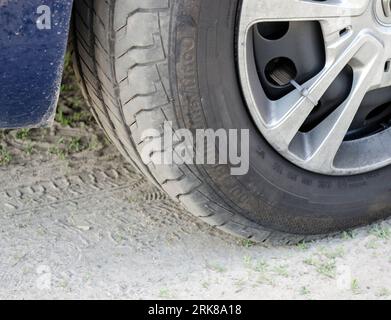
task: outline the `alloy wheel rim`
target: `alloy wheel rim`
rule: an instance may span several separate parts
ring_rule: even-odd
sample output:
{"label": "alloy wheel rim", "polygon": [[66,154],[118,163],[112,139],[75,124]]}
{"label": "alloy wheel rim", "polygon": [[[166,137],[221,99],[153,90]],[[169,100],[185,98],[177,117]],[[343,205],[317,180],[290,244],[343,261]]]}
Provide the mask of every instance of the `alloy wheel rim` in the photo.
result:
{"label": "alloy wheel rim", "polygon": [[[380,106],[371,106],[370,113],[374,120],[381,115],[389,116],[391,109],[391,68],[391,19],[386,9],[391,7],[389,0],[242,0],[238,32],[238,67],[243,93],[250,112],[258,128],[267,141],[284,157],[296,165],[309,171],[329,175],[351,175],[369,172],[379,169],[391,164],[391,118],[380,118],[371,131],[366,128],[357,136],[351,129],[364,103],[385,99]],[[324,54],[324,64],[315,74],[297,81],[294,59],[290,60],[290,47],[286,48],[272,61],[267,61],[261,71],[265,73],[264,80],[259,74],[260,69],[256,54],[255,30],[261,24],[269,25],[278,23],[278,27],[271,34],[266,27],[266,43],[274,45],[286,37],[287,24],[312,22],[320,24]],[[318,123],[312,124],[306,132],[301,130],[327,93],[339,78],[346,68],[350,68],[352,76],[348,94]],[[287,90],[281,95],[271,97],[266,89],[265,82],[272,83],[275,88],[279,85]],[[368,123],[371,119],[363,119],[363,123]],[[381,93],[382,99],[374,96]]]}

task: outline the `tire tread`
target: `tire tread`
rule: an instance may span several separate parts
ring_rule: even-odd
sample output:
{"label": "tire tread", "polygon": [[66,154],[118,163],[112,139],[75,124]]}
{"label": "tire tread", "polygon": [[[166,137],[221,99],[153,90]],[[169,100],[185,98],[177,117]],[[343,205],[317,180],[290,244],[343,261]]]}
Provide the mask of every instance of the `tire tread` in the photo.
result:
{"label": "tire tread", "polygon": [[187,165],[156,166],[152,164],[146,165],[141,161],[140,152],[145,142],[140,139],[143,130],[152,128],[162,130],[164,121],[169,120],[176,124],[176,120],[169,79],[168,52],[171,11],[173,0],[76,0],[75,5],[72,48],[75,68],[82,91],[100,125],[112,141],[133,166],[176,201],[180,203],[189,211],[212,226],[236,236],[262,243],[269,242],[281,244],[290,244],[313,238],[284,234],[261,226],[240,215],[226,205],[222,199]]}

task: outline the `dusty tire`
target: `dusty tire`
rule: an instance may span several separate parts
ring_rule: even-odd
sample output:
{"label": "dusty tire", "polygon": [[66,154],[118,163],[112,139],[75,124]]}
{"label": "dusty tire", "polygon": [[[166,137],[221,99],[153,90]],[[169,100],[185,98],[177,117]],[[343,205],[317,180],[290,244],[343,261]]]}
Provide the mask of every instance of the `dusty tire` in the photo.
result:
{"label": "dusty tire", "polygon": [[[271,148],[256,129],[246,109],[239,85],[235,61],[235,28],[239,1],[213,0],[75,0],[73,43],[75,67],[79,75],[81,87],[101,126],[127,159],[152,181],[193,214],[215,227],[242,237],[261,242],[293,243],[321,234],[327,234],[369,223],[387,217],[391,211],[390,183],[391,167],[368,174],[349,177],[335,177],[315,174],[299,168],[284,159]],[[236,177],[230,175],[230,167],[225,165],[213,166],[164,166],[146,165],[141,161],[140,153],[144,143],[140,138],[143,131],[152,128],[160,130],[165,120],[173,121],[175,128],[250,128],[251,138],[250,171],[246,176]]]}

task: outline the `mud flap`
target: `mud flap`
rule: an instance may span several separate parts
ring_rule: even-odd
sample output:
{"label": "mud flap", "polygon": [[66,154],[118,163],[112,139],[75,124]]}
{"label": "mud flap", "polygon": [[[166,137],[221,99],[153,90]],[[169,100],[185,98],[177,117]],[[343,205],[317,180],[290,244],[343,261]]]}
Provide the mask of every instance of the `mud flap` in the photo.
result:
{"label": "mud flap", "polygon": [[0,128],[12,128],[49,126],[53,121],[59,94],[72,9],[72,0],[31,0],[27,1],[9,0],[0,0]]}

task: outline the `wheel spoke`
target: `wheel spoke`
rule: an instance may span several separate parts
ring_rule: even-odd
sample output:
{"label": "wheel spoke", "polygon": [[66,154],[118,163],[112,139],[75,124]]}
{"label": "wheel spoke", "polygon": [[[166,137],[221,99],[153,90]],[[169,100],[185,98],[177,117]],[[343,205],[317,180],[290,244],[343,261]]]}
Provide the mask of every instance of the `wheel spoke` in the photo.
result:
{"label": "wheel spoke", "polygon": [[382,57],[382,45],[375,40],[366,43],[357,53],[351,62],[354,72],[354,81],[352,90],[345,102],[317,127],[306,136],[308,157],[306,162],[308,166],[316,169],[322,168],[326,171],[332,171],[334,159],[358,110],[365,95],[368,91],[377,81],[378,76],[382,71],[382,67],[380,62]]}
{"label": "wheel spoke", "polygon": [[286,20],[323,20],[335,17],[352,17],[361,15],[365,11],[369,4],[370,0],[335,0],[321,1],[299,0],[243,0],[243,11],[241,24],[243,24],[249,27],[252,25],[261,21]]}
{"label": "wheel spoke", "polygon": [[[364,35],[359,37],[332,63],[327,67],[316,77],[303,85],[302,91],[296,90],[274,103],[270,107],[271,113],[270,117],[271,122],[267,124],[267,136],[271,139],[283,150],[287,150],[290,144],[299,131],[301,127],[318,102],[343,69],[354,58],[362,60],[368,57],[361,57],[361,52],[372,52],[371,59],[376,56],[380,55],[382,47],[380,43],[370,35]],[[366,79],[369,80],[369,74]]]}

